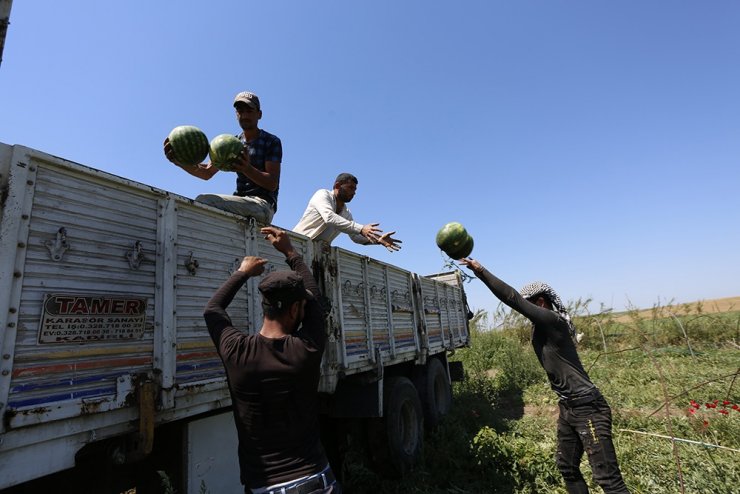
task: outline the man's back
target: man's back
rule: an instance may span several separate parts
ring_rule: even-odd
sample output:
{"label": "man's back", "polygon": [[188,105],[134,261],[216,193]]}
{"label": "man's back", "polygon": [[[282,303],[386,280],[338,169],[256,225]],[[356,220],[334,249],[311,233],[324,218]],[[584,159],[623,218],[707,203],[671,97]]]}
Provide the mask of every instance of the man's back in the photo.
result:
{"label": "man's back", "polygon": [[[300,328],[280,325],[279,338],[266,332],[268,317],[267,312],[261,334],[248,335],[234,327],[226,309],[234,297],[250,276],[250,265],[267,262],[256,258],[245,258],[240,269],[221,286],[207,304],[204,315],[209,332],[226,370],[239,440],[239,457],[242,482],[253,489],[273,485],[321,472],[329,463],[320,441],[318,418],[318,386],[322,356],[326,340],[324,313],[317,299],[320,295],[319,287],[302,258],[291,248],[286,252],[286,262],[302,282],[299,292],[310,294],[310,298],[305,299]],[[264,278],[260,284],[261,292],[268,279],[281,278],[276,271]],[[268,227],[262,231],[277,232],[276,228]],[[265,304],[266,296],[263,290],[263,309],[267,310]],[[290,309],[294,303],[279,303]],[[252,272],[259,274],[261,270],[255,268]]]}
{"label": "man's back", "polygon": [[270,339],[258,334],[246,336],[234,327],[223,331],[219,350],[229,379],[239,440],[239,458],[247,478],[241,479],[248,485],[256,487],[284,482],[300,476],[313,474],[326,466],[327,460],[320,443],[319,435],[317,390],[322,353],[310,343],[297,336],[289,336],[279,339]]}

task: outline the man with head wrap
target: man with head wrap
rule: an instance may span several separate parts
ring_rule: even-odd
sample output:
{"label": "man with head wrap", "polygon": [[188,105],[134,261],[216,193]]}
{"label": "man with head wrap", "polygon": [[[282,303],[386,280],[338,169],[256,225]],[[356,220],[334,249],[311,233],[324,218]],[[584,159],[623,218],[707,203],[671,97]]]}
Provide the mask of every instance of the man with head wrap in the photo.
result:
{"label": "man with head wrap", "polygon": [[537,282],[528,284],[519,292],[492,274],[476,260],[469,258],[460,261],[475,273],[499,300],[529,319],[533,323],[532,344],[539,361],[546,372],[552,389],[559,396],[559,416],[557,426],[558,445],[556,462],[565,482],[568,494],[588,494],[588,488],[579,467],[584,450],[588,455],[594,480],[599,484],[606,494],[619,494],[628,493],[618,465],[611,432],[612,426],[611,409],[598,389],[591,381],[581,363],[576,348],[576,333],[566,309],[557,293],[547,283]]}

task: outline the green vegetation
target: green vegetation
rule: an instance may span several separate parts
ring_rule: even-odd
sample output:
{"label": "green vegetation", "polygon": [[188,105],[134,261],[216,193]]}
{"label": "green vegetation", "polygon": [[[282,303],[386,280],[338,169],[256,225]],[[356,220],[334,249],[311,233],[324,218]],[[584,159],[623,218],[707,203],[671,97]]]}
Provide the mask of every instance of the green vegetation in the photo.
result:
{"label": "green vegetation", "polygon": [[[619,316],[606,311],[598,315],[584,314],[588,302],[577,301],[571,308],[577,329],[585,334],[578,349],[583,363],[612,406],[614,439],[625,480],[633,493],[670,493],[737,492],[740,487],[740,337],[740,312],[705,314],[698,305],[689,311],[669,306],[655,308],[649,318],[640,317],[636,310]],[[345,491],[355,493],[566,493],[554,462],[557,401],[529,344],[530,326],[526,320],[502,310],[493,315],[492,325],[485,314],[478,314],[472,323],[472,346],[453,356],[464,363],[467,380],[453,385],[454,407],[444,422],[426,437],[423,465],[402,481],[381,480],[367,467],[362,450],[351,450],[345,461]],[[586,458],[581,467],[594,492],[602,492],[591,480]]]}

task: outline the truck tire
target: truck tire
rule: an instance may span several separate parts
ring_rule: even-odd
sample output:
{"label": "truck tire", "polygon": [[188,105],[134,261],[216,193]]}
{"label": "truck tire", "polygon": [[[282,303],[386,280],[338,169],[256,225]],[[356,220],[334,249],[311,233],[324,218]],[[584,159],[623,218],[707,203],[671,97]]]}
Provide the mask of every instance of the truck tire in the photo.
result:
{"label": "truck tire", "polygon": [[431,429],[437,426],[441,421],[444,416],[448,414],[451,408],[452,400],[452,395],[450,383],[444,366],[441,360],[434,358],[428,361],[426,370],[424,402],[424,416],[427,429]]}
{"label": "truck tire", "polygon": [[424,425],[423,408],[416,389],[411,381],[405,377],[393,377],[386,380],[384,388],[384,417],[380,419],[370,419],[368,430],[368,436],[371,457],[376,468],[384,475],[395,478],[403,477],[407,472],[411,471],[420,459],[423,445]]}

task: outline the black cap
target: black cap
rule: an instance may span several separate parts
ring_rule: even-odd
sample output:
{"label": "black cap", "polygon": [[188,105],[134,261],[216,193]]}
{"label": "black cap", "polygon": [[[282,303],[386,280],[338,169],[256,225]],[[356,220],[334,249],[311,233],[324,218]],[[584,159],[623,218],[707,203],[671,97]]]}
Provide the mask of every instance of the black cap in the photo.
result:
{"label": "black cap", "polygon": [[305,288],[302,277],[297,273],[293,271],[277,271],[269,274],[262,279],[258,286],[259,290],[262,294],[265,302],[279,309],[300,300],[307,299],[312,299],[313,295]]}

